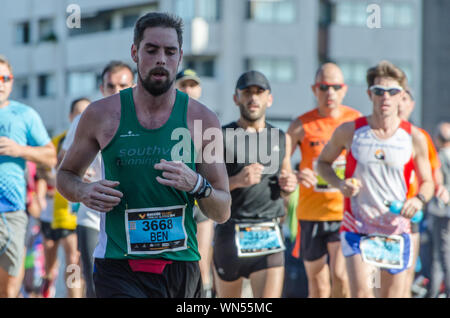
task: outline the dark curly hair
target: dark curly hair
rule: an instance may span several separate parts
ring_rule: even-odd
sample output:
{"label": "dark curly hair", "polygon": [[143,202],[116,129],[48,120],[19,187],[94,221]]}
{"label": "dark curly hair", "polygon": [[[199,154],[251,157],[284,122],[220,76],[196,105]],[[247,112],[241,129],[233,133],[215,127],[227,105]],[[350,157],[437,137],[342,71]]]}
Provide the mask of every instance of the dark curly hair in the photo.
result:
{"label": "dark curly hair", "polygon": [[143,35],[146,29],[150,27],[162,27],[171,28],[175,29],[177,33],[179,46],[180,50],[181,50],[183,42],[183,22],[181,18],[177,16],[167,13],[151,12],[139,18],[135,25],[134,32],[134,37],[133,42],[138,48],[141,41],[142,41]]}

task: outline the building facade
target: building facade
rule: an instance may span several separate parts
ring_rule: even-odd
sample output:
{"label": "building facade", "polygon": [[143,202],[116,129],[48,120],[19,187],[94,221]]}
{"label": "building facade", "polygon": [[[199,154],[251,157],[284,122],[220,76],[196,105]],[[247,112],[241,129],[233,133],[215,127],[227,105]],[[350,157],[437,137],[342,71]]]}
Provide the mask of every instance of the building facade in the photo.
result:
{"label": "building facade", "polygon": [[424,21],[423,34],[423,78],[422,93],[424,106],[422,111],[423,127],[431,133],[435,135],[438,122],[445,121],[450,122],[450,91],[447,86],[450,81],[450,1],[442,0],[429,0],[424,2],[423,7],[423,17]]}
{"label": "building facade", "polygon": [[[72,0],[3,0],[0,15],[0,53],[8,57],[13,65],[15,76],[14,98],[33,106],[38,110],[51,134],[56,134],[67,128],[70,101],[81,96],[97,99],[101,97],[98,89],[101,70],[110,60],[122,60],[135,67],[130,56],[134,24],[138,17],[149,11],[171,12],[181,16],[185,23],[183,67],[193,67],[201,76],[204,88],[201,101],[217,113],[223,125],[238,118],[239,112],[232,99],[237,78],[244,70],[257,69],[266,74],[271,82],[274,104],[268,111],[268,119],[285,130],[293,118],[315,107],[315,100],[311,90],[316,70],[320,63],[334,60],[343,70],[350,89],[344,103],[358,109],[366,115],[370,112],[370,103],[366,95],[365,71],[383,59],[388,59],[402,67],[410,78],[417,102],[412,121],[421,125],[422,49],[422,0],[197,0],[95,0],[77,0],[75,7]],[[372,4],[377,4],[381,12],[381,26],[373,29],[367,22],[373,13],[369,9]],[[76,17],[77,11],[81,17],[78,29]]]}
{"label": "building facade", "polygon": [[320,31],[320,46],[319,53],[321,62],[329,60],[337,63],[342,69],[349,87],[346,99],[347,104],[358,109],[364,114],[369,114],[373,109],[367,94],[366,72],[368,68],[373,66],[382,60],[388,60],[401,68],[406,73],[416,101],[416,106],[411,119],[416,125],[421,125],[422,49],[422,0],[326,0],[321,2],[321,16],[319,21]]}

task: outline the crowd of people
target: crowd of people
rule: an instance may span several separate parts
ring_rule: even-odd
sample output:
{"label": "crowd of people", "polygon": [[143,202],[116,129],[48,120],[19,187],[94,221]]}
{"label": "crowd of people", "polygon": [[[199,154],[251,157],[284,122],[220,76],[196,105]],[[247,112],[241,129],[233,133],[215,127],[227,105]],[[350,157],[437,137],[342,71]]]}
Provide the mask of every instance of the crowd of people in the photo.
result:
{"label": "crowd of people", "polygon": [[[242,297],[247,287],[255,298],[281,298],[289,272],[285,257],[300,258],[306,272],[307,296],[312,298],[345,297],[411,297],[419,257],[420,233],[429,230],[430,236],[427,297],[450,296],[450,121],[439,123],[436,137],[408,122],[415,103],[405,72],[385,60],[367,70],[367,94],[373,109],[368,115],[342,103],[348,91],[341,68],[333,63],[325,63],[318,68],[311,86],[317,104],[296,117],[285,132],[266,121],[266,109],[276,106],[269,79],[256,69],[240,74],[230,100],[240,111],[234,122],[221,124],[215,113],[202,103],[201,80],[193,69],[178,70],[183,57],[183,22],[176,16],[153,12],[140,17],[135,26],[131,55],[136,67],[136,78],[132,67],[122,61],[112,61],[104,67],[99,88],[103,98],[94,102],[84,96],[73,101],[70,108],[69,129],[51,140],[38,113],[30,107],[10,99],[14,81],[13,68],[4,56],[0,60],[0,297],[55,297],[55,283],[58,276],[63,274],[68,297],[106,298],[125,297],[147,298]],[[288,248],[285,230],[288,222],[295,244]],[[58,264],[58,247],[64,248],[66,269]],[[292,164],[291,157],[298,148],[302,157],[297,167]],[[403,203],[399,214],[391,213],[394,200]],[[422,210],[426,218],[418,224],[411,219]]]}

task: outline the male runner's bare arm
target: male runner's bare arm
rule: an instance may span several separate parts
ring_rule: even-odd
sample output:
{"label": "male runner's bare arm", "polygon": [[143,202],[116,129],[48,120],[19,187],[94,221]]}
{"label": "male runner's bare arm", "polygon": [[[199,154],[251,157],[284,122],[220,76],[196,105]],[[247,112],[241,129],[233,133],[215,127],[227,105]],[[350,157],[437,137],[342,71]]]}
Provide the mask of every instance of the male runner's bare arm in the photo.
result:
{"label": "male runner's bare arm", "polygon": [[199,173],[208,180],[212,187],[211,195],[207,198],[201,199],[197,201],[202,212],[211,219],[218,223],[225,223],[229,218],[231,214],[231,197],[229,191],[229,182],[226,167],[223,158],[224,149],[222,132],[220,124],[215,114],[210,113],[203,122],[204,128],[214,128],[217,132],[214,138],[218,139],[213,141],[204,140],[202,147],[203,151],[212,143],[214,142],[214,147],[216,150],[216,159],[211,164],[204,160],[196,166]]}
{"label": "male runner's bare arm", "polygon": [[297,176],[293,173],[291,165],[291,153],[288,151],[292,148],[291,143],[291,137],[286,133],[286,153],[282,163],[281,172],[278,180],[281,190],[281,194],[283,197],[287,197],[293,192],[294,192],[297,186]]}
{"label": "male runner's bare arm", "polygon": [[241,169],[241,171],[237,174],[229,177],[229,191],[232,191],[238,188],[250,187],[252,185],[260,183],[264,166],[259,163],[255,163],[248,165]]}
{"label": "male runner's bare arm", "polygon": [[332,166],[333,163],[339,156],[344,149],[349,149],[351,143],[354,130],[354,122],[349,122],[341,125],[336,129],[329,141],[322,151],[318,159],[317,169],[320,175],[330,184],[341,191],[345,197],[350,197],[356,195],[359,191],[361,185],[360,181],[353,178],[342,180],[337,176]]}
{"label": "male runner's bare arm", "polygon": [[53,143],[49,142],[49,143],[41,147],[37,147],[25,146],[21,157],[28,161],[32,161],[36,163],[44,166],[48,168],[53,168],[56,164],[56,151]]}
{"label": "male runner's bare arm", "polygon": [[229,190],[230,192],[238,188],[241,188],[242,186],[240,179],[238,175],[234,175],[236,176],[230,176],[229,179]]}
{"label": "male runner's bare arm", "polygon": [[291,148],[289,152],[291,156],[295,151],[296,147],[300,145],[304,136],[304,132],[301,121],[297,118],[292,122],[291,123],[287,131],[287,135],[289,135],[291,142]]}
{"label": "male runner's bare arm", "polygon": [[443,201],[444,204],[447,204],[450,200],[450,194],[444,184],[444,179],[443,174],[440,168],[438,168],[433,170],[433,178],[435,186],[435,193],[434,195],[438,198]]}
{"label": "male runner's bare arm", "polygon": [[[430,200],[434,193],[434,188],[433,177],[431,167],[429,160],[427,142],[425,136],[416,127],[412,127],[412,132],[411,132],[413,143],[413,157],[415,169],[419,182],[419,189],[418,193],[424,197],[426,201]],[[409,218],[413,217],[415,213],[423,208],[423,204],[417,196],[406,201],[400,214]]]}
{"label": "male runner's bare arm", "polygon": [[51,142],[43,146],[25,146],[17,144],[14,140],[6,137],[0,137],[0,156],[8,156],[17,158],[21,158],[44,166],[50,168],[54,167],[56,164],[56,153],[55,148]]}
{"label": "male runner's bare arm", "polygon": [[442,172],[440,168],[437,168],[432,171],[433,180],[435,184],[436,188],[438,185],[442,186],[444,181],[443,173]]}
{"label": "male runner's bare arm", "polygon": [[449,193],[446,188],[444,184],[444,179],[443,174],[440,168],[441,164],[438,153],[434,145],[433,141],[431,137],[425,130],[419,129],[422,132],[426,139],[428,147],[428,156],[432,171],[432,175],[434,183],[435,189],[435,193],[434,195],[446,204],[449,202],[450,198]]}
{"label": "male runner's bare arm", "polygon": [[[96,156],[100,149],[99,143],[96,136],[101,126],[97,123],[101,122],[101,117],[105,116],[105,111],[102,116],[99,113],[98,104],[94,103],[86,109],[81,118],[76,132],[74,141],[72,145],[66,153],[57,173],[57,189],[64,197],[73,202],[81,202],[90,208],[102,212],[107,212],[111,211],[113,207],[120,203],[122,192],[112,189],[120,183],[116,181],[103,180],[92,183],[85,183],[82,179],[87,169]],[[101,103],[102,101],[96,102]]]}
{"label": "male runner's bare arm", "polygon": [[211,195],[207,198],[201,199],[197,201],[202,212],[211,219],[218,223],[225,223],[229,218],[231,214],[231,197],[228,188],[229,188],[226,168],[223,163],[216,163],[214,164],[199,164],[198,169],[199,173],[209,181],[213,189]]}
{"label": "male runner's bare arm", "polygon": [[[289,127],[287,133],[291,139],[291,156],[295,152],[297,145],[299,148],[304,136],[304,131],[301,120],[298,118],[292,122]],[[299,183],[308,188],[317,185],[317,175],[315,171],[309,168],[305,168],[297,172],[297,178]]]}
{"label": "male runner's bare arm", "polygon": [[[201,163],[197,163],[197,172],[211,184],[212,191],[209,197],[198,200],[198,204],[202,212],[209,218],[218,223],[224,223],[229,219],[231,212],[231,197],[229,191],[228,177],[225,165],[223,161],[223,139],[221,127],[216,115],[204,106],[197,102],[190,100],[188,112],[188,125],[193,137],[194,142],[200,138],[194,134],[201,132],[194,129],[194,119],[202,121],[202,128],[201,145],[195,145],[198,151],[198,147],[202,147],[203,158],[201,158]],[[197,173],[195,172],[182,162],[177,162],[161,160],[161,162],[155,165],[155,169],[163,170],[162,178],[158,177],[156,178],[158,182],[164,185],[173,187],[179,190],[188,192],[194,189],[197,182]],[[213,140],[206,140],[203,138],[205,129],[215,128],[215,134]],[[205,154],[215,153],[214,158],[205,158]],[[205,150],[209,144],[215,151]]]}

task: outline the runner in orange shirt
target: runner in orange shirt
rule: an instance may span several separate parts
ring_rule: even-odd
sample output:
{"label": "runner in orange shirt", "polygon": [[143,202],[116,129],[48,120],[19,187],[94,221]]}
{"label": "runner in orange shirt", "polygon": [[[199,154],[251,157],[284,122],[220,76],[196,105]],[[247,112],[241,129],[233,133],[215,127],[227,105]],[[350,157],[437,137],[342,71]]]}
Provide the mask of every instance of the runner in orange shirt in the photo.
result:
{"label": "runner in orange shirt", "polygon": [[[440,169],[441,165],[438,154],[431,137],[424,129],[417,127],[423,134],[426,138],[428,147],[428,155],[433,175],[433,180],[435,184],[435,192],[438,196],[443,182],[443,177]],[[405,286],[404,298],[411,298],[411,287],[413,283],[415,275],[415,265],[419,254],[420,244],[420,240],[419,223],[411,223],[411,237],[413,244],[413,261],[412,266],[408,269],[407,280]],[[405,90],[407,94],[403,97],[399,106],[399,117],[403,120],[408,121],[414,109],[415,103],[411,90],[405,84]],[[417,176],[413,174],[414,179],[412,181],[406,198],[411,198],[418,194],[418,181]]]}
{"label": "runner in orange shirt", "polygon": [[[338,66],[332,63],[326,63],[320,67],[316,74],[315,83],[311,88],[317,100],[317,107],[294,120],[287,131],[292,140],[292,154],[298,145],[300,149],[302,159],[300,163],[298,177],[300,185],[300,192],[297,210],[297,216],[300,222],[300,248],[308,279],[309,298],[323,297],[349,297],[349,290],[344,258],[341,249],[339,233],[340,224],[343,217],[343,197],[339,190],[331,187],[317,174],[315,169],[316,161],[324,147],[331,137],[336,127],[345,122],[353,120],[361,116],[360,112],[341,104],[347,91],[342,72]],[[337,172],[344,178],[345,156],[343,152],[334,165]],[[327,260],[329,256],[329,267]]]}

